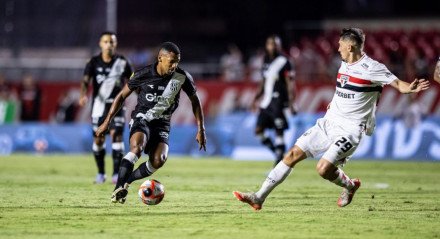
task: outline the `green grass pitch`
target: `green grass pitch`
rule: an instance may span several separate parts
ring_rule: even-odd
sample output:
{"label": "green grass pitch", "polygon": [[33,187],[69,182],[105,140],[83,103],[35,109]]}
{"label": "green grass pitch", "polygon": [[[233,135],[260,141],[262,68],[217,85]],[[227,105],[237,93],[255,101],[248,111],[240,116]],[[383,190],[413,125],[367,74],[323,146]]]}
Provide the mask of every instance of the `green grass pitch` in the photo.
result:
{"label": "green grass pitch", "polygon": [[[166,194],[163,202],[156,206],[145,206],[138,200],[137,189],[141,181],[133,183],[125,205],[111,204],[110,197],[113,187],[111,183],[92,185],[96,169],[91,154],[77,156],[55,155],[50,156],[16,155],[0,158],[0,238],[197,238],[399,238],[440,238],[440,163],[428,162],[365,161],[351,160],[344,170],[352,177],[359,177],[363,183],[352,204],[344,208],[337,208],[336,202],[341,189],[319,177],[315,171],[316,160],[308,160],[297,166],[287,180],[274,191],[265,203],[262,211],[256,212],[246,205],[233,198],[231,191],[236,190],[250,191],[258,188],[271,166],[271,162],[235,161],[217,158],[195,159],[171,156],[167,164],[152,177],[165,184]],[[111,170],[111,158],[107,156],[107,172]]]}

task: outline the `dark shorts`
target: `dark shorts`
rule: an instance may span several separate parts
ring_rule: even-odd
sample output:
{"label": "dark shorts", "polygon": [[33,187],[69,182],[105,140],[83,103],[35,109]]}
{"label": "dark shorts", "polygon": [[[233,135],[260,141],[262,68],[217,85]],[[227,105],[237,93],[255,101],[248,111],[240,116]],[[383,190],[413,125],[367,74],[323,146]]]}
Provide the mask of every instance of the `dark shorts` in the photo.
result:
{"label": "dark shorts", "polygon": [[149,122],[143,119],[139,118],[135,118],[130,121],[129,125],[130,129],[130,139],[133,134],[137,132],[141,132],[145,134],[147,139],[147,143],[145,147],[144,152],[146,154],[150,153],[150,151],[155,149],[159,143],[164,143],[169,145],[170,123],[158,120],[156,120]]}
{"label": "dark shorts", "polygon": [[260,112],[257,118],[257,127],[259,127],[265,129],[269,129],[284,130],[289,128],[287,120],[283,111],[272,112],[265,109],[260,109]]}
{"label": "dark shorts", "polygon": [[[107,134],[112,130],[114,130],[116,134],[123,134],[125,123],[125,109],[121,109],[116,115],[111,122]],[[92,120],[93,134],[95,137],[95,133],[98,128],[104,121],[109,111],[105,111],[102,117],[92,117]]]}

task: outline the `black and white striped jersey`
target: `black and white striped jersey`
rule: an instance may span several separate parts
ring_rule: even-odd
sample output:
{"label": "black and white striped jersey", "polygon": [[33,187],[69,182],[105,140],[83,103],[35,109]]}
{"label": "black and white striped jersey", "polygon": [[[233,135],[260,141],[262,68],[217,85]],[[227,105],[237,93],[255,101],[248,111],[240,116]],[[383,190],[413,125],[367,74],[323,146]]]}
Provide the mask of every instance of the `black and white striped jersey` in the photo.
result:
{"label": "black and white striped jersey", "polygon": [[132,69],[128,61],[121,55],[114,55],[111,61],[107,63],[102,60],[101,54],[92,57],[85,67],[84,74],[90,77],[93,83],[92,118],[103,117],[106,110],[107,112],[117,94],[121,91],[125,83],[125,80],[129,78],[132,73]]}
{"label": "black and white striped jersey", "polygon": [[286,77],[293,76],[292,70],[292,66],[288,58],[284,54],[280,54],[275,57],[276,58],[270,59],[266,56],[264,60],[262,71],[264,83],[263,97],[260,103],[260,108],[268,110],[274,112],[281,111],[288,106],[289,102],[288,91],[286,81]]}
{"label": "black and white striped jersey", "polygon": [[156,69],[157,63],[155,63],[136,71],[127,84],[130,90],[138,92],[138,102],[131,116],[133,118],[142,118],[148,121],[157,120],[162,120],[169,123],[172,114],[178,106],[181,88],[190,97],[196,94],[196,88],[192,76],[187,72],[178,67],[172,75],[162,76],[158,74]]}

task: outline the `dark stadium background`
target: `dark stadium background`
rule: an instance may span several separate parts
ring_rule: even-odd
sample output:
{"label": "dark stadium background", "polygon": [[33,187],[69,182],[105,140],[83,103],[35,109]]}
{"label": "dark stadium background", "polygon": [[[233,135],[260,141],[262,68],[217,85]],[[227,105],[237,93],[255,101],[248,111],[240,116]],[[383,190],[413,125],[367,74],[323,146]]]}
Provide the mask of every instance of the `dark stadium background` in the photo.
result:
{"label": "dark stadium background", "polygon": [[[258,49],[262,47],[266,36],[275,33],[282,37],[284,49],[297,67],[298,100],[299,116],[291,118],[294,126],[289,135],[290,144],[324,111],[333,90],[334,68],[332,61],[337,61],[336,44],[337,34],[341,27],[360,26],[367,32],[367,52],[387,64],[396,75],[408,81],[417,76],[431,79],[435,64],[440,54],[440,4],[434,1],[387,1],[375,0],[297,1],[233,0],[215,1],[188,1],[96,0],[58,1],[2,0],[0,4],[0,74],[6,83],[8,95],[4,101],[13,109],[3,108],[0,130],[3,153],[18,152],[35,152],[35,142],[42,140],[50,145],[43,152],[90,152],[89,116],[87,110],[79,109],[74,103],[85,63],[94,54],[98,52],[97,43],[99,34],[105,30],[114,30],[118,33],[119,51],[128,57],[135,66],[139,67],[153,61],[157,45],[164,41],[175,41],[182,49],[182,66],[194,75],[204,102],[210,137],[210,153],[241,158],[244,151],[238,150],[242,147],[261,148],[252,134],[252,114],[245,110],[254,92],[256,84],[251,78],[248,62]],[[430,91],[416,97],[424,107],[422,127],[404,126],[403,111],[408,100],[391,89],[385,90],[379,111],[379,127],[392,124],[393,128],[386,135],[386,150],[380,151],[372,138],[359,156],[365,158],[391,158],[431,160],[440,158],[439,152],[433,149],[438,139],[440,109],[438,84],[433,83]],[[38,121],[24,122],[19,119],[20,103],[17,97],[21,82],[25,76],[32,76],[42,93]],[[175,153],[194,154],[192,138],[184,137],[193,133],[192,115],[187,112],[188,103],[184,101],[174,120],[174,140],[181,143],[174,145]],[[233,82],[227,81],[222,76],[221,59],[232,43],[242,51],[243,77]],[[63,133],[75,135],[74,151],[68,143],[51,143],[54,138],[64,137]],[[73,115],[73,122],[66,123],[64,118],[59,119],[63,100],[72,108],[64,113]],[[399,149],[419,135],[417,146],[413,151],[404,153]],[[304,63],[304,53],[310,47],[314,55]],[[231,129],[230,125],[243,125],[238,129]],[[403,135],[396,142],[395,135]],[[270,154],[264,154],[264,158],[270,158]]]}

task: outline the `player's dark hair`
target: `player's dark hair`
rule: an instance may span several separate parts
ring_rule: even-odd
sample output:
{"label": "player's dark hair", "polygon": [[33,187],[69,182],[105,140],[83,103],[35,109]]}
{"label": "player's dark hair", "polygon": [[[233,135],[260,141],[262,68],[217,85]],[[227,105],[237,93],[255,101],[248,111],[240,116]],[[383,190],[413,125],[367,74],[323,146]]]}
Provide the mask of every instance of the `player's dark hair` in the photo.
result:
{"label": "player's dark hair", "polygon": [[180,55],[181,53],[179,48],[175,43],[171,42],[165,42],[161,44],[160,49],[161,50],[166,50],[166,51],[175,53],[176,55]]}
{"label": "player's dark hair", "polygon": [[348,39],[355,42],[357,46],[361,49],[362,49],[365,41],[365,35],[363,31],[359,28],[343,28],[340,34],[340,38],[344,40]]}
{"label": "player's dark hair", "polygon": [[100,34],[100,38],[105,35],[110,35],[111,36],[112,35],[116,36],[116,33],[111,31],[105,31]]}

